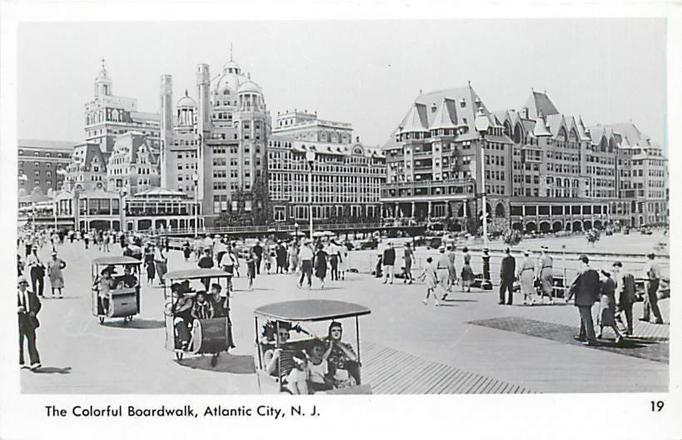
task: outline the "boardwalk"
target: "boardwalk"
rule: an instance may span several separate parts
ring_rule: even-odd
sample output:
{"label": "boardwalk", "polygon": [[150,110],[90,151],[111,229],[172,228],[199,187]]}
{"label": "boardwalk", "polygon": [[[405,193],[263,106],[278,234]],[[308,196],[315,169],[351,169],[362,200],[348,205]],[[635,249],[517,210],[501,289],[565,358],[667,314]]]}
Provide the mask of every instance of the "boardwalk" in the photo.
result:
{"label": "boardwalk", "polygon": [[363,362],[363,382],[369,384],[374,394],[524,394],[532,392],[524,387],[470,372],[444,364],[426,360],[391,348],[372,343],[366,343],[363,347],[364,351]]}

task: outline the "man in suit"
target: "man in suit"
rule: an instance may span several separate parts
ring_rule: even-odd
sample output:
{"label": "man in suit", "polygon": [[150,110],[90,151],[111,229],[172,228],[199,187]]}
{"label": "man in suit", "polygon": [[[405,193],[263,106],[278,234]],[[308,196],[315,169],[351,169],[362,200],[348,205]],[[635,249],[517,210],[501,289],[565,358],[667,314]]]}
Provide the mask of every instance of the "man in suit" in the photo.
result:
{"label": "man in suit", "polygon": [[27,342],[30,361],[30,369],[33,371],[41,367],[39,355],[36,346],[36,330],[39,326],[39,322],[37,316],[41,308],[41,304],[37,295],[27,289],[28,285],[28,281],[23,276],[18,278],[18,314],[19,336],[19,360],[20,366],[24,367],[24,354],[23,350],[24,338]]}
{"label": "man in suit", "polygon": [[589,266],[589,260],[587,256],[582,255],[578,258],[581,262],[581,268],[578,275],[570,287],[569,294],[566,299],[566,303],[575,295],[575,305],[578,309],[580,320],[580,333],[573,338],[582,342],[586,345],[597,345],[591,309],[594,303],[598,299],[600,290],[600,283],[599,274]]}
{"label": "man in suit", "polygon": [[[626,329],[625,334],[630,337],[633,333],[633,305],[636,301],[635,292],[635,279],[632,274],[622,269],[623,264],[619,261],[613,262],[614,279],[617,285],[616,296],[618,311],[624,313],[626,322]],[[616,318],[620,320],[620,315]]]}
{"label": "man in suit", "polygon": [[515,264],[515,260],[513,256],[511,256],[510,249],[506,247],[505,252],[505,256],[502,260],[501,264],[500,275],[499,302],[500,305],[505,304],[505,291],[508,291],[506,305],[512,305],[513,301],[513,281],[514,283],[516,269]]}

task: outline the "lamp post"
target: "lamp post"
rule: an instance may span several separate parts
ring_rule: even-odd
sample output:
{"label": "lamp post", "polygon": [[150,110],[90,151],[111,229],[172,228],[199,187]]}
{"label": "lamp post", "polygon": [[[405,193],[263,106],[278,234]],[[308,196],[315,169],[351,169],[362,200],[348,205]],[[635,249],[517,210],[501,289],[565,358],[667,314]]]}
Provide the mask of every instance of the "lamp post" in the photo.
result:
{"label": "lamp post", "polygon": [[482,108],[479,108],[478,113],[475,119],[475,130],[479,133],[481,142],[480,156],[481,166],[481,182],[482,204],[482,217],[483,235],[484,247],[488,248],[487,221],[487,201],[485,181],[485,136],[490,126],[490,120],[484,113]]}
{"label": "lamp post", "polygon": [[309,166],[308,170],[309,208],[309,218],[310,236],[310,240],[313,241],[313,207],[312,184],[312,174],[313,164],[315,160],[316,155],[314,151],[310,150],[306,152],[306,160]]}
{"label": "lamp post", "polygon": [[[57,230],[58,216],[57,218],[58,210],[58,204],[59,202],[57,197],[55,194],[54,220],[54,223],[55,231]],[[60,167],[56,170],[56,174],[63,177],[62,178],[67,174],[66,170]]]}
{"label": "lamp post", "polygon": [[195,198],[194,209],[194,234],[195,240],[198,236],[198,184],[199,178],[198,173],[195,172],[192,177],[194,184],[194,194]]}
{"label": "lamp post", "polygon": [[296,221],[294,225],[295,231],[295,241],[298,242],[298,237],[299,225]]}
{"label": "lamp post", "polygon": [[122,187],[119,192],[120,200],[119,204],[120,222],[120,231],[125,232],[127,228],[125,227],[126,221],[126,202],[125,200],[127,193],[126,187]]}

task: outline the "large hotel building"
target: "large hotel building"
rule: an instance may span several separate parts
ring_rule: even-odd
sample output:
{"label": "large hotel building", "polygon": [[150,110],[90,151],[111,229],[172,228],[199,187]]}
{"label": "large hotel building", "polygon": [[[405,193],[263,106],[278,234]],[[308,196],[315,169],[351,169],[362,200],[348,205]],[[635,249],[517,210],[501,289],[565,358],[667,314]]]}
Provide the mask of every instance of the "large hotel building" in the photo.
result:
{"label": "large hotel building", "polygon": [[[261,87],[231,58],[213,78],[206,63],[196,67],[196,100],[187,90],[174,102],[172,76],[161,75],[159,114],[138,112],[136,99],[113,95],[111,78],[104,64],[94,82],[94,98],[85,105],[85,142],[78,145],[40,141],[20,141],[18,174],[23,206],[61,189],[54,199],[60,223],[88,227],[137,229],[167,227],[177,229],[307,222],[311,208],[316,224],[386,221],[401,224],[442,222],[455,231],[470,228],[482,218],[482,194],[486,193],[491,233],[513,229],[529,232],[580,231],[617,223],[634,227],[668,223],[667,161],[660,147],[632,123],[587,126],[579,115],[561,114],[546,92],[533,91],[522,107],[496,112],[490,111],[471,85],[421,94],[413,102],[383,148],[367,146],[354,137],[351,123],[320,119],[316,113],[296,110],[278,113],[273,125]],[[489,127],[483,138],[474,125],[478,116],[487,119]]]}
{"label": "large hotel building", "polygon": [[[350,123],[317,119],[317,114],[296,111],[279,114],[268,145],[268,187],[274,222],[286,221],[293,222],[308,220],[311,204],[313,219],[318,222],[343,223],[374,222],[380,218],[380,188],[385,179],[385,157],[380,148],[363,145],[357,137],[353,141],[353,129]],[[315,158],[309,163],[306,157],[311,151]],[[312,178],[312,193],[309,190],[308,177]]]}
{"label": "large hotel building", "polygon": [[[514,229],[530,232],[579,231],[614,223],[633,226],[668,223],[666,180],[667,164],[660,147],[631,123],[586,127],[580,116],[561,114],[545,92],[534,91],[522,108],[491,113],[469,83],[464,87],[422,94],[417,97],[384,147],[387,160],[387,180],[381,191],[384,219],[447,220],[455,230],[463,230],[468,218],[480,219],[482,214],[481,196],[485,190],[492,231]],[[474,122],[479,113],[488,118],[490,127],[484,138],[475,130]],[[481,186],[482,144],[486,187]]]}

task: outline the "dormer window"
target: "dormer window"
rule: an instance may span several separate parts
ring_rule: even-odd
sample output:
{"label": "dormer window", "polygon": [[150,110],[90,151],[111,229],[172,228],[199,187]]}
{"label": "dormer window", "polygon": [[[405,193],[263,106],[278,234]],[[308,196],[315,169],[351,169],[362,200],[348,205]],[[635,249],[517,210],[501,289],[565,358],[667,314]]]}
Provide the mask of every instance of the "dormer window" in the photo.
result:
{"label": "dormer window", "polygon": [[465,108],[466,106],[466,101],[463,97],[460,101],[460,106],[461,108]]}

